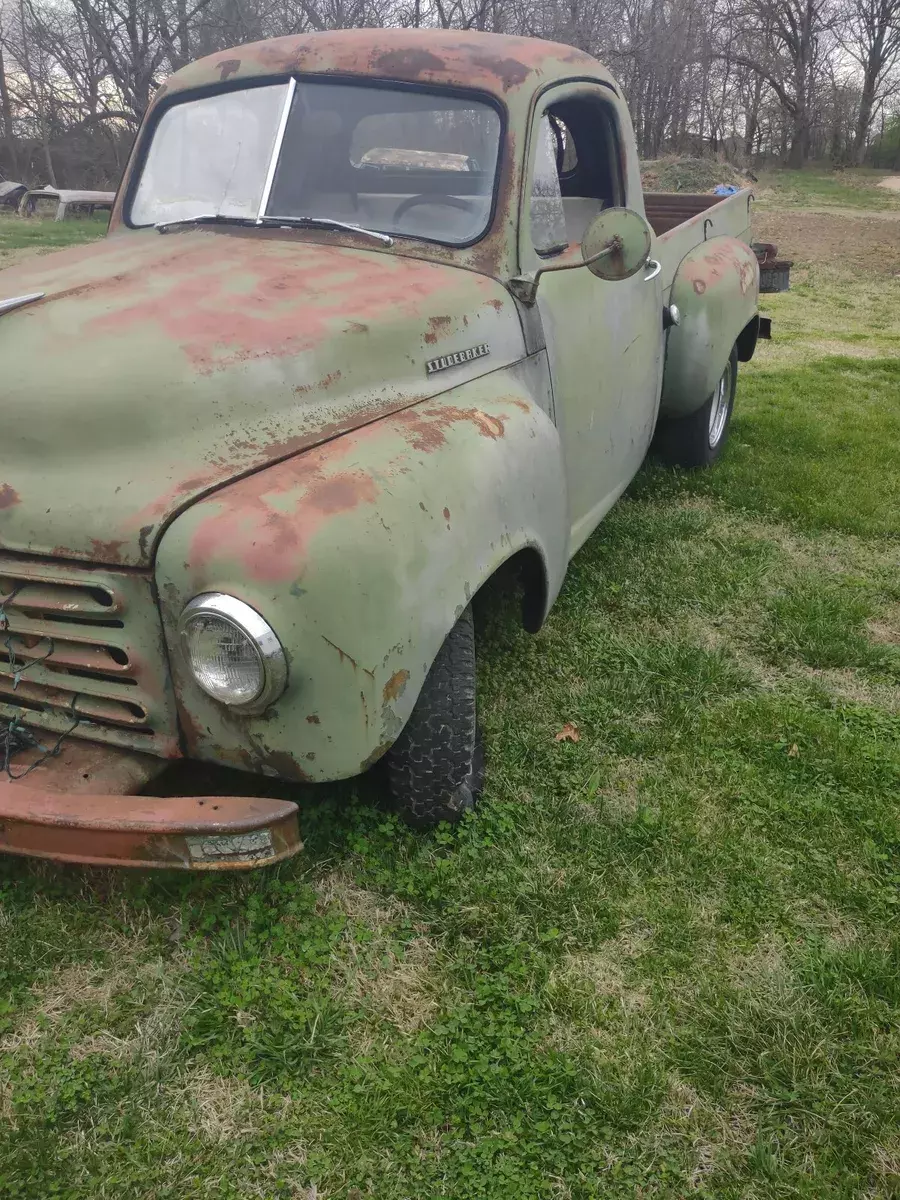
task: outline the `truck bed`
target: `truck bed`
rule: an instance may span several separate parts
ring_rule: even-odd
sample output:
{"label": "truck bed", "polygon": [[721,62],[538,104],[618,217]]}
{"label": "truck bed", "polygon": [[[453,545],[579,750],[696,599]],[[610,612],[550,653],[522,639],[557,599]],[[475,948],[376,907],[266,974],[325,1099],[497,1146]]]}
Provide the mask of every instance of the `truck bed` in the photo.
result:
{"label": "truck bed", "polygon": [[644,193],[645,214],[657,237],[653,254],[661,261],[664,294],[668,290],[681,261],[687,253],[702,242],[718,236],[727,235],[750,243],[750,202],[753,195],[748,188],[725,197],[706,194],[668,193]]}

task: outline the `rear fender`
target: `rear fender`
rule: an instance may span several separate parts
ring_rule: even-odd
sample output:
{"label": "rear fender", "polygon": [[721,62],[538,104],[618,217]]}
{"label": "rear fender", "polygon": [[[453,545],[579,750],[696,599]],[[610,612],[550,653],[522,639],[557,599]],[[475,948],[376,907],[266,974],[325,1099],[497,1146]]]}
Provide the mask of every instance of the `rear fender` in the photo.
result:
{"label": "rear fender", "polygon": [[[527,547],[544,563],[546,608],[557,595],[567,564],[568,519],[564,469],[557,431],[546,411],[546,391],[534,385],[544,372],[520,365],[495,372],[234,483],[194,505],[175,520],[162,539],[157,560],[157,582],[187,752],[192,757],[286,778],[322,781],[355,775],[380,757],[402,731],[442,641],[478,589],[511,557]],[[186,601],[207,590],[233,594],[260,612],[276,631],[289,659],[289,683],[285,694],[262,716],[239,715],[207,697],[190,678],[177,643],[177,620]]]}
{"label": "rear fender", "polygon": [[757,259],[747,244],[735,238],[720,236],[698,245],[681,261],[672,286],[670,303],[678,306],[681,316],[680,324],[669,328],[660,409],[661,417],[684,417],[697,410],[712,393],[724,370],[735,342],[757,314],[759,275]]}

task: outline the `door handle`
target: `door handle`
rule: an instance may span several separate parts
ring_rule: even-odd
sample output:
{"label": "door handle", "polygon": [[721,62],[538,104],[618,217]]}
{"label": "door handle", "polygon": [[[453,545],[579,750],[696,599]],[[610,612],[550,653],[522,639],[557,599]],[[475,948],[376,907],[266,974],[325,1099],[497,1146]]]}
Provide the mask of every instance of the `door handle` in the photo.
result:
{"label": "door handle", "polygon": [[656,278],[660,274],[661,268],[661,264],[658,260],[648,259],[644,266],[647,268],[651,268],[650,273],[644,276],[644,281],[650,281]]}

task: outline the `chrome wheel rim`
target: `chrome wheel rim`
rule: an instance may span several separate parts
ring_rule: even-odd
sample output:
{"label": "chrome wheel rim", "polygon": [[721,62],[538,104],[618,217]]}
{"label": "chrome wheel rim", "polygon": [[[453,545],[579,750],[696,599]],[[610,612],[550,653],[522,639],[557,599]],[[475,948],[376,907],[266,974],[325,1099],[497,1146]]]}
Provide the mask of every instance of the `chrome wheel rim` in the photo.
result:
{"label": "chrome wheel rim", "polygon": [[731,389],[731,365],[729,362],[715,390],[710,411],[708,440],[710,449],[714,449],[720,442],[724,432],[729,410]]}

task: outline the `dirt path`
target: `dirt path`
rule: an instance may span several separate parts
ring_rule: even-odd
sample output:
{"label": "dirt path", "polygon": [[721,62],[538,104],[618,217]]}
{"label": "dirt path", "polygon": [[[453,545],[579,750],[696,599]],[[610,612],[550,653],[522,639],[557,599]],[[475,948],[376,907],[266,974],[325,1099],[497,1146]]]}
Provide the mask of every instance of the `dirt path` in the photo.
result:
{"label": "dirt path", "polygon": [[879,181],[878,186],[893,191],[900,192],[900,175],[896,176],[891,176]]}
{"label": "dirt path", "polygon": [[753,216],[753,233],[757,239],[777,243],[781,257],[792,259],[798,264],[825,263],[879,275],[894,275],[900,272],[900,212],[863,212],[859,210],[819,211],[781,209],[755,212]]}

